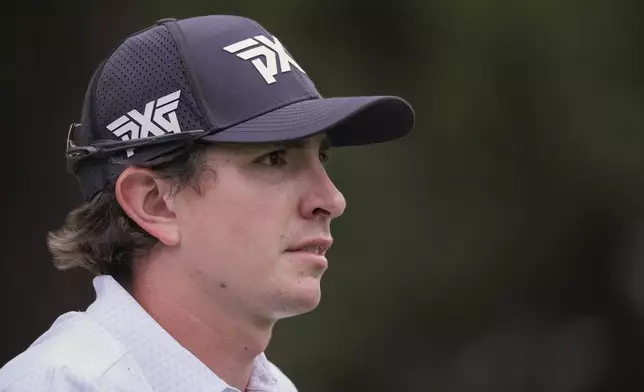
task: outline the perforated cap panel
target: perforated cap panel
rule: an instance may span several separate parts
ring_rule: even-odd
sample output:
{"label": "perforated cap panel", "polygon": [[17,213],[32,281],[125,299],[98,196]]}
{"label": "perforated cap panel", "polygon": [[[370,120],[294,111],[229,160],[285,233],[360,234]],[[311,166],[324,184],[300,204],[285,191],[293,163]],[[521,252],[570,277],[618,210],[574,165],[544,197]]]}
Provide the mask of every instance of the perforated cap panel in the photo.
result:
{"label": "perforated cap panel", "polygon": [[[203,118],[192,94],[187,74],[182,63],[176,43],[165,26],[157,26],[127,39],[114,52],[106,62],[100,74],[94,95],[95,121],[94,125],[99,134],[109,132],[106,127],[115,120],[133,110],[144,113],[147,104],[176,91],[180,90],[180,101],[176,113],[182,131],[198,129],[204,129]],[[107,138],[114,138],[107,133]]]}
{"label": "perforated cap panel", "polygon": [[[128,138],[134,138],[139,132],[143,133],[148,120],[164,132],[170,132],[159,125],[159,118],[154,116],[158,108],[168,103],[167,96],[179,92],[176,110],[162,114],[160,121],[172,122],[170,116],[174,116],[181,132],[193,130],[208,129],[192,91],[190,81],[174,38],[165,26],[155,26],[128,38],[112,53],[97,71],[88,90],[83,115],[83,130],[76,141],[81,144],[90,144],[100,140],[115,140],[122,139],[124,135]],[[85,197],[90,198],[107,183],[114,180],[123,169],[123,165],[112,165],[112,159],[126,159],[132,162],[143,162],[173,150],[179,146],[180,142],[163,143],[142,149],[136,149],[132,157],[127,157],[127,151],[123,151],[106,160],[89,160],[79,165],[77,174]],[[115,121],[122,123],[132,120],[132,127],[136,131],[127,131],[115,136],[107,127]]]}

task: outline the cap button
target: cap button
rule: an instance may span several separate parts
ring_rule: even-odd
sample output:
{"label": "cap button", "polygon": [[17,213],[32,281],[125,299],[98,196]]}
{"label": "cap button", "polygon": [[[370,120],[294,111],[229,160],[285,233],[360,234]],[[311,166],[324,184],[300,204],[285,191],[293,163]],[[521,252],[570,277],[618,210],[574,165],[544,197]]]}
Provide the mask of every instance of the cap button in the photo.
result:
{"label": "cap button", "polygon": [[158,25],[161,25],[168,22],[174,22],[178,20],[175,18],[164,18],[159,20],[155,23]]}

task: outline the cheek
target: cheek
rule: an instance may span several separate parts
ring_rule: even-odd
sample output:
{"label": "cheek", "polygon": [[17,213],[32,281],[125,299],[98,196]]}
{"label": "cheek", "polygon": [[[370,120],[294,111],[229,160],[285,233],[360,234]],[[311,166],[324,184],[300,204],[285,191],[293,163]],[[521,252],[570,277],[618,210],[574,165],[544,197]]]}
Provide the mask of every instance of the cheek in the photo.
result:
{"label": "cheek", "polygon": [[187,223],[183,242],[200,270],[209,270],[220,275],[226,275],[229,279],[239,275],[249,277],[256,275],[265,275],[270,272],[284,247],[293,215],[289,208],[283,193],[271,194],[265,191],[258,195],[248,191],[244,192],[229,192],[210,195],[202,200],[191,204],[191,221]]}

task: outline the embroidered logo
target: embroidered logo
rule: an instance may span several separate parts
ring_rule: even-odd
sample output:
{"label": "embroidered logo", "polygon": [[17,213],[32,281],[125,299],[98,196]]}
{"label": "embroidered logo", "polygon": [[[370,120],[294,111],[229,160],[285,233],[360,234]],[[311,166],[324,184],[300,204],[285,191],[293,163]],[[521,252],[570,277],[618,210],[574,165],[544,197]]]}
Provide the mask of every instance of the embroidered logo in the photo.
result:
{"label": "embroidered logo", "polygon": [[[304,70],[299,66],[287,52],[276,36],[272,41],[263,34],[234,43],[222,49],[232,54],[235,54],[242,59],[247,60],[253,59],[251,62],[264,79],[268,85],[276,82],[275,76],[279,73],[283,73],[291,71],[291,64],[301,72],[305,74]],[[260,57],[264,57],[263,62]],[[279,64],[279,72],[278,69],[278,62]]]}
{"label": "embroidered logo", "polygon": [[[181,89],[177,91],[149,102],[145,106],[143,114],[136,110],[131,110],[127,114],[120,117],[108,125],[107,129],[124,141],[155,136],[159,136],[169,133],[179,133],[181,130],[175,113],[178,105]],[[127,149],[127,157],[131,157],[134,153],[133,149]]]}

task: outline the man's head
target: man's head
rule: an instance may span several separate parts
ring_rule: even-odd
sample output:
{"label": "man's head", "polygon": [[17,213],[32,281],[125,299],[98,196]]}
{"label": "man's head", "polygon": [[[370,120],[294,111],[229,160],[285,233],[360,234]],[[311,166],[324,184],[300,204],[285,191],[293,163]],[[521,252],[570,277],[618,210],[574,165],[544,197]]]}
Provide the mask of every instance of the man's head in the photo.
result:
{"label": "man's head", "polygon": [[158,267],[171,269],[175,278],[217,300],[220,306],[265,317],[284,317],[313,309],[319,300],[319,280],[327,265],[322,253],[331,245],[330,221],[344,212],[345,200],[329,179],[323,167],[329,147],[354,146],[388,141],[404,136],[413,126],[413,110],[404,100],[393,96],[322,98],[304,70],[277,39],[253,21],[238,17],[217,15],[180,20],[167,20],[129,37],[98,67],[87,90],[81,122],[69,128],[67,156],[70,170],[78,177],[86,203],[71,213],[65,226],[50,236],[50,247],[60,267],[85,266],[97,273],[110,273],[124,280],[150,260],[158,260]]}

